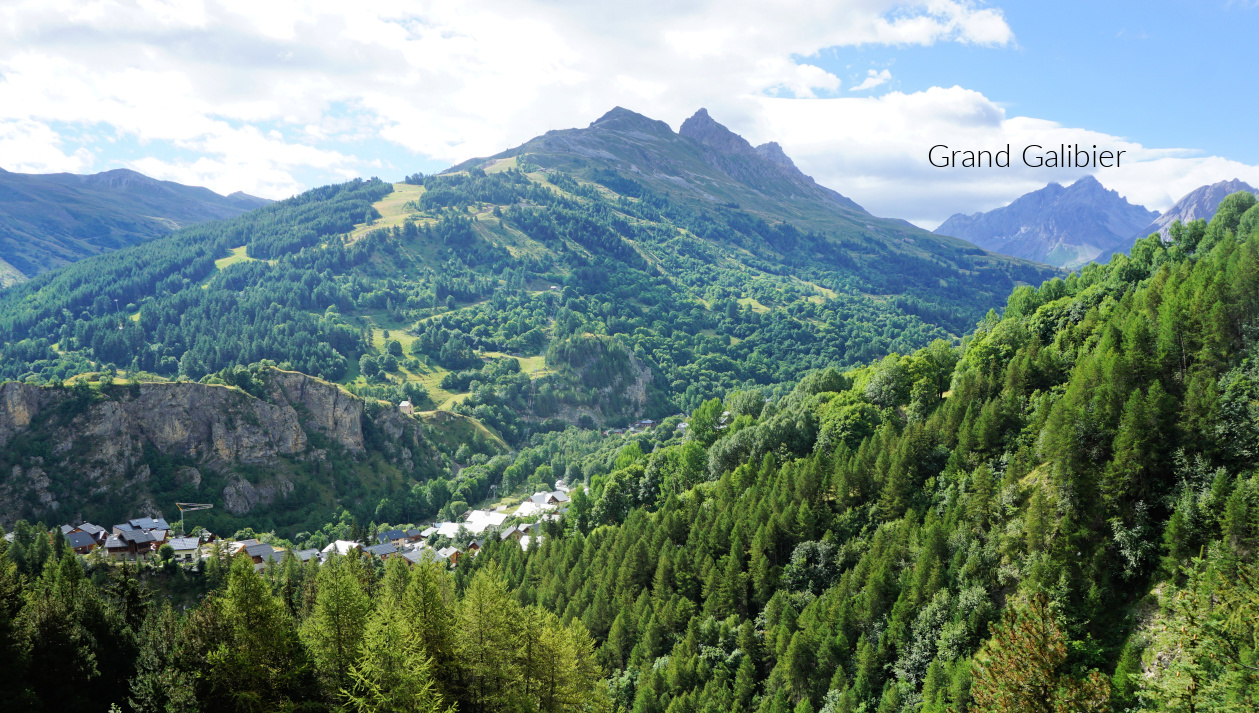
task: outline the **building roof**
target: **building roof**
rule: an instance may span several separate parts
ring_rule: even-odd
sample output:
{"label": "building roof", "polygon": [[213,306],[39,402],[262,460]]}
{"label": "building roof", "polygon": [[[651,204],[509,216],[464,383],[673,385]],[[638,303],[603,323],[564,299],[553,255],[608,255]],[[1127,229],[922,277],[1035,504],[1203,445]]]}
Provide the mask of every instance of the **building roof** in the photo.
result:
{"label": "building roof", "polygon": [[173,538],[168,543],[177,551],[184,551],[195,550],[200,547],[200,543],[199,538],[193,537],[188,537],[184,538]]}
{"label": "building roof", "polygon": [[474,510],[470,512],[463,525],[469,532],[478,534],[489,528],[493,528],[501,526],[508,517],[508,513],[498,512],[493,512],[482,510]]}
{"label": "building roof", "polygon": [[280,560],[283,551],[276,551],[270,544],[264,543],[257,543],[259,544],[250,545],[245,548],[245,552],[251,557],[261,558],[263,561]]}
{"label": "building roof", "polygon": [[126,532],[131,531],[135,529],[128,523],[124,523],[122,524],[118,524],[113,526],[113,530],[120,532]]}
{"label": "building roof", "polygon": [[417,538],[423,536],[423,534],[420,530],[415,528],[411,528],[406,530],[404,534],[409,538]]}
{"label": "building roof", "polygon": [[439,557],[444,560],[449,560],[454,555],[462,551],[452,546],[449,546],[437,551]]}
{"label": "building roof", "polygon": [[458,536],[461,523],[449,522],[444,522],[437,525],[437,534],[439,535],[453,538]]}
{"label": "building roof", "polygon": [[323,548],[322,552],[325,553],[335,552],[339,555],[346,555],[352,550],[361,548],[360,543],[354,541],[342,540],[337,540]]}
{"label": "building roof", "polygon": [[520,530],[519,530],[518,526],[514,525],[501,532],[499,536],[500,540],[504,540]]}
{"label": "building roof", "polygon": [[133,530],[123,532],[118,536],[124,541],[137,544],[143,544],[157,541],[157,538],[151,533]]}
{"label": "building roof", "polygon": [[376,535],[376,539],[378,543],[382,543],[400,539],[402,539],[407,535],[402,529],[390,529]]}
{"label": "building roof", "polygon": [[543,511],[544,507],[535,502],[531,499],[524,501],[516,510],[514,515],[520,517],[527,517],[535,515]]}
{"label": "building roof", "polygon": [[421,537],[426,538],[438,532],[438,528],[430,526],[421,532],[420,535]]}
{"label": "building roof", "polygon": [[298,550],[293,553],[299,560],[303,562],[309,561],[313,557],[318,558],[321,552],[316,548],[311,548],[309,549]]}
{"label": "building roof", "polygon": [[120,536],[110,535],[106,541],[106,549],[119,549],[124,548],[127,546]]}
{"label": "building roof", "polygon": [[75,530],[74,526],[68,525],[69,524],[60,526],[61,533],[64,535],[68,535]]}
{"label": "building roof", "polygon": [[129,524],[134,528],[146,530],[158,529],[163,530],[169,530],[170,526],[164,519],[160,518],[155,519],[149,517],[130,519]]}
{"label": "building roof", "polygon": [[78,528],[80,531],[85,532],[97,537],[106,532],[106,531],[103,527],[87,522],[83,522]]}
{"label": "building roof", "polygon": [[419,564],[426,561],[442,562],[443,558],[434,549],[427,547],[410,550],[403,553],[402,557],[415,564]]}
{"label": "building roof", "polygon": [[72,548],[77,549],[83,547],[91,546],[97,544],[97,541],[93,538],[91,534],[84,532],[71,532],[66,535],[66,538]]}
{"label": "building roof", "polygon": [[392,543],[386,542],[384,543],[365,548],[365,551],[375,556],[381,557],[399,552],[397,549]]}

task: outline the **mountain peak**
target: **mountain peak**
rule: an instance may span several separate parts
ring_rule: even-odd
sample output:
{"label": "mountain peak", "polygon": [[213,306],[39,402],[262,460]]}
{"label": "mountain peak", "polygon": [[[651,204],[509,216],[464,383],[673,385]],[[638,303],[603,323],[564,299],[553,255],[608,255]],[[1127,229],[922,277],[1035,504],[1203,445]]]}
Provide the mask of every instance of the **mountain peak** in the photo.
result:
{"label": "mountain peak", "polygon": [[723,153],[736,154],[757,154],[756,150],[745,139],[714,120],[708,113],[705,108],[700,108],[695,114],[682,123],[678,133],[683,136],[692,139],[709,148]]}
{"label": "mountain peak", "polygon": [[1130,203],[1115,191],[1108,189],[1090,174],[1065,187],[1055,182],[1018,198],[1006,206],[984,213],[953,215],[937,228],[935,232],[968,240],[985,249],[1069,268],[1082,265],[1122,246],[1135,228],[1148,223],[1158,214]]}
{"label": "mountain peak", "polygon": [[654,134],[674,134],[666,122],[652,119],[646,116],[619,106],[618,105],[590,124],[589,129],[603,129],[623,131],[639,131]]}

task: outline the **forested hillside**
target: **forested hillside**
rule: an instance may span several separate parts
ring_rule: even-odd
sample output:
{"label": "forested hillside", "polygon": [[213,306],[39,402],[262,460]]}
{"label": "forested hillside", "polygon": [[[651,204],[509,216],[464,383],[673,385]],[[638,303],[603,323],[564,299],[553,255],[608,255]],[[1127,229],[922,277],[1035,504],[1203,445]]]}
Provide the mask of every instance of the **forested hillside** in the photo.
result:
{"label": "forested hillside", "polygon": [[[563,519],[544,525],[538,546],[493,538],[454,569],[334,554],[323,566],[289,557],[257,573],[246,555],[228,563],[217,548],[199,569],[147,564],[144,586],[127,569],[75,558],[59,538],[22,522],[0,558],[5,696],[39,710],[102,710],[113,701],[137,710],[350,710],[749,711],[1253,711],[1258,693],[1259,571],[1252,556],[1259,543],[1259,374],[1254,367],[1259,296],[1259,208],[1248,193],[1229,197],[1209,225],[1200,221],[1139,242],[1130,256],[1011,293],[1003,314],[990,313],[957,349],[942,341],[853,370],[815,369],[777,399],[755,389],[735,390],[692,411],[685,434],[666,426],[617,441],[593,439],[574,429],[540,438],[500,475],[505,490],[521,475],[535,483],[560,473],[581,482]],[[354,537],[358,526],[344,516],[317,537]],[[183,614],[162,599],[193,603]]]}
{"label": "forested hillside", "polygon": [[[1248,193],[1231,197],[1214,220],[1174,231],[1171,245],[1143,239],[1129,257],[1013,293],[1003,316],[990,315],[957,354],[942,344],[850,373],[815,372],[784,398],[768,403],[737,393],[695,411],[686,440],[638,449],[591,481],[590,497],[575,500],[564,533],[530,554],[503,547],[460,567],[460,580],[496,563],[523,604],[536,604],[584,624],[598,644],[597,660],[610,672],[613,705],[633,711],[745,710],[778,711],[1111,710],[1252,710],[1259,690],[1255,670],[1259,591],[1253,554],[1259,541],[1255,336],[1259,299],[1259,211]],[[727,429],[711,425],[724,409],[736,417]]]}
{"label": "forested hillside", "polygon": [[[795,170],[787,158],[714,148],[711,131],[747,143],[710,120],[709,134],[678,135],[639,115],[617,109],[588,129],[566,132],[566,141],[618,147],[650,125],[657,134],[634,155],[660,169],[648,176],[619,160],[577,160],[552,138],[436,176],[417,176],[395,187],[373,179],[320,188],[228,221],[197,226],[148,244],[83,261],[0,293],[0,378],[49,383],[111,368],[137,377],[203,379],[220,370],[271,360],[281,366],[346,384],[363,394],[394,399],[424,391],[434,404],[474,414],[518,446],[528,433],[582,421],[606,426],[683,411],[735,386],[782,383],[809,368],[854,366],[891,351],[910,351],[938,338],[957,338],[1017,284],[1034,284],[1056,273],[1050,268],[986,253],[965,243],[873,217]],[[706,190],[674,190],[658,171],[683,169]],[[774,185],[782,200],[761,200]]]}

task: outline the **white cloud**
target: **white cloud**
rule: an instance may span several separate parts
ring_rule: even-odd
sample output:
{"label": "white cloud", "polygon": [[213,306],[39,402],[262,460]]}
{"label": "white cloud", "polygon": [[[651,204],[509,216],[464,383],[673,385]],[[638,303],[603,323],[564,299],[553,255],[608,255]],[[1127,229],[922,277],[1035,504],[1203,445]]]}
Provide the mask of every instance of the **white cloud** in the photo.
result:
{"label": "white cloud", "polygon": [[[551,128],[565,127],[621,103],[676,123],[702,105],[735,120],[750,118],[763,94],[808,98],[839,90],[840,79],[817,67],[794,60],[833,46],[871,44],[1009,44],[1013,36],[1000,11],[966,0],[874,0],[765,2],[700,0],[619,4],[547,0],[412,0],[364,4],[330,0],[16,0],[0,7],[0,133],[28,138],[0,145],[0,165],[27,168],[107,168],[120,162],[224,189],[231,187],[277,196],[301,187],[294,175],[312,171],[332,177],[367,169],[371,162],[354,155],[362,139],[379,137],[418,157],[450,162],[503,149]],[[106,146],[64,154],[54,126],[97,127],[151,148],[154,158],[120,158]],[[182,152],[202,155],[185,161],[160,157]],[[408,158],[400,154],[388,160],[405,168]]]}
{"label": "white cloud", "polygon": [[890,70],[886,69],[879,71],[870,69],[867,76],[860,84],[850,88],[849,92],[854,92],[868,90],[886,83],[890,81],[892,77]]}
{"label": "white cloud", "polygon": [[[846,97],[797,101],[766,97],[744,130],[754,142],[777,139],[802,170],[853,199],[877,215],[900,217],[932,229],[954,212],[988,211],[1053,181],[1066,185],[1089,173],[1134,203],[1161,211],[1198,186],[1236,177],[1259,186],[1259,167],[1179,149],[1152,149],[1124,138],[1029,117],[1008,116],[1006,110],[978,92],[954,86],[911,93],[892,92],[878,97]],[[1033,143],[1049,148],[1068,143],[1126,152],[1117,169],[1031,168],[1023,165],[1018,153]],[[1009,168],[934,168],[928,161],[928,150],[939,143],[954,149],[1013,149]]]}
{"label": "white cloud", "polygon": [[69,154],[65,152],[61,138],[47,124],[26,120],[4,122],[0,120],[0,168],[13,172],[36,173],[65,172],[81,172],[92,165],[92,155],[85,149],[81,148]]}
{"label": "white cloud", "polygon": [[[1010,46],[1015,37],[1000,10],[965,0],[727,0],[645,0],[636,4],[545,0],[400,0],[372,3],[319,0],[18,0],[0,4],[0,167],[28,171],[87,171],[126,165],[162,178],[279,198],[306,187],[302,178],[328,181],[374,171],[384,165],[408,174],[424,161],[450,163],[499,151],[551,129],[581,125],[619,104],[677,125],[700,106],[754,142],[777,140],[804,170],[874,211],[932,226],[956,210],[988,210],[1053,180],[1072,182],[1082,171],[933,169],[926,162],[927,148],[939,142],[958,148],[1088,142],[1129,151],[1124,169],[1102,169],[1098,179],[1135,201],[1160,210],[1197,185],[1236,176],[1259,185],[1257,168],[1185,151],[1155,151],[1128,140],[1029,117],[1010,116],[1000,104],[962,86],[839,98],[840,77],[802,60],[833,46],[961,44]],[[887,85],[892,73],[872,70],[851,92]],[[77,146],[82,133],[105,134],[115,141]],[[120,146],[139,147],[146,159],[120,153]]]}

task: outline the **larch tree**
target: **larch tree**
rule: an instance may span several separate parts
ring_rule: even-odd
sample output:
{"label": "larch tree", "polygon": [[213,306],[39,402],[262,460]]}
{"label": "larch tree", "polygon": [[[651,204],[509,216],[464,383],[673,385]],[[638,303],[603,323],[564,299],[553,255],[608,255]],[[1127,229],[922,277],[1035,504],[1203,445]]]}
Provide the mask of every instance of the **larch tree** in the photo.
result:
{"label": "larch tree", "polygon": [[977,658],[972,691],[976,709],[985,713],[1102,713],[1109,710],[1110,687],[1107,679],[1095,670],[1080,680],[1066,671],[1067,641],[1058,618],[1046,596],[1038,593],[1026,602],[1012,603],[1004,612],[1000,626],[993,626],[993,636]]}

